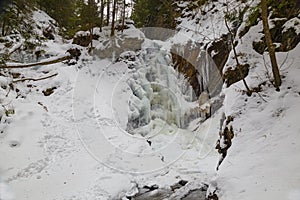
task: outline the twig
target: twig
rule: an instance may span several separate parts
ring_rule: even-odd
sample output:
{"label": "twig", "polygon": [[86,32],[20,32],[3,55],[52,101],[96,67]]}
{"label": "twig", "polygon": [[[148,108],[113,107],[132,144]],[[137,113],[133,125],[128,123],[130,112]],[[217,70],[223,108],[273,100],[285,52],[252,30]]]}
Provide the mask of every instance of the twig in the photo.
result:
{"label": "twig", "polygon": [[267,72],[266,73],[267,77],[271,84],[275,87],[275,86],[271,80],[271,78],[268,68],[268,66],[265,59],[264,55],[263,54],[263,59],[265,68]]}
{"label": "twig", "polygon": [[266,101],[259,92],[256,92],[263,101],[267,103],[267,99]]}
{"label": "twig", "polygon": [[205,35],[198,31],[196,31],[181,25],[178,25],[178,26],[188,30],[196,33],[197,34],[201,35],[202,36],[210,41],[214,41],[214,40]]}
{"label": "twig", "polygon": [[36,79],[34,78],[27,78],[16,80],[15,80],[11,83],[14,83],[26,81],[37,81],[44,80],[50,78],[51,78],[58,75],[58,73],[54,74],[49,76]]}
{"label": "twig", "polygon": [[283,62],[282,63],[279,68],[281,69],[287,60],[289,55],[289,52],[287,52],[287,54]]}
{"label": "twig", "polygon": [[18,44],[20,45],[12,51],[8,53],[9,58],[14,52],[15,52],[20,49],[23,45],[22,44]]}
{"label": "twig", "polygon": [[243,82],[245,86],[247,91],[247,95],[250,96],[251,96],[251,90],[250,90],[248,85],[244,77],[243,78],[243,74],[240,68],[240,66],[241,66],[239,62],[238,57],[234,43],[234,35],[229,27],[228,23],[227,22],[226,16],[224,17],[226,28],[228,29],[230,37],[230,40],[234,54],[235,59],[237,64],[237,68],[239,72]]}

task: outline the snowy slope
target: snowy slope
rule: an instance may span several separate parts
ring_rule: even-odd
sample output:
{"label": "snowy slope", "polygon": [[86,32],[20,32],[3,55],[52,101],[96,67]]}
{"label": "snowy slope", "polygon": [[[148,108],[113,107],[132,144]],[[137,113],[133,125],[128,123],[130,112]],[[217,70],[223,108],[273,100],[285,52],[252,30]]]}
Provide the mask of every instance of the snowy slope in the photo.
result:
{"label": "snowy slope", "polygon": [[[290,52],[277,54],[282,73],[285,77],[280,92],[276,92],[272,85],[268,83],[263,58],[252,49],[252,42],[260,37],[261,23],[253,27],[238,43],[237,51],[245,54],[243,59],[252,65],[246,80],[252,88],[263,82],[267,82],[259,94],[254,93],[250,98],[241,92],[245,88],[240,81],[229,88],[223,87],[222,92],[225,96],[224,105],[214,116],[202,123],[200,119],[191,122],[190,127],[179,127],[174,124],[165,124],[167,117],[162,120],[155,119],[150,121],[148,126],[136,129],[129,134],[126,130],[126,121],[137,113],[134,112],[145,105],[132,93],[145,92],[150,97],[154,89],[148,86],[154,83],[145,78],[147,73],[153,72],[157,80],[156,84],[163,88],[171,88],[173,92],[178,86],[185,84],[185,80],[171,68],[168,59],[168,51],[172,44],[184,44],[191,39],[198,42],[209,42],[227,32],[222,19],[226,8],[218,1],[215,8],[222,11],[216,13],[207,6],[208,17],[201,17],[198,25],[192,20],[182,19],[181,30],[172,38],[166,42],[146,40],[141,51],[135,54],[137,59],[129,70],[125,62],[112,62],[108,59],[101,59],[84,54],[76,66],[68,66],[62,63],[39,67],[32,69],[12,70],[16,72],[21,72],[24,77],[38,77],[58,73],[54,78],[36,82],[21,82],[14,84],[19,91],[11,91],[6,98],[8,89],[0,88],[1,99],[8,109],[14,109],[14,114],[1,118],[0,151],[0,199],[27,199],[64,200],[125,199],[143,190],[143,186],[157,185],[163,191],[168,191],[172,185],[182,180],[188,181],[187,185],[171,193],[169,199],[180,199],[192,190],[202,188],[204,183],[210,183],[210,191],[216,190],[220,200],[251,199],[277,199],[300,200],[300,161],[297,156],[300,152],[298,116],[300,96],[299,65],[300,44]],[[214,148],[219,136],[220,122],[223,113],[234,118],[232,124],[235,134],[227,156],[217,172],[216,168],[219,156]],[[53,56],[63,55],[72,46],[69,41],[57,40],[45,42],[45,49]],[[174,92],[182,105],[181,109],[185,110],[193,106],[195,102],[188,102],[184,94]],[[164,67],[165,72],[176,84],[167,85],[167,80],[160,77],[160,67]],[[0,85],[7,85],[13,78],[1,77]],[[49,96],[44,96],[42,91],[55,87],[54,93]],[[46,15],[40,12],[34,15],[37,19],[48,20]],[[224,71],[235,63],[231,54]],[[267,53],[265,53],[266,64],[270,66]],[[154,131],[153,135],[145,135],[149,130]],[[131,89],[140,86],[143,90]],[[184,26],[195,31],[189,31]]]}
{"label": "snowy slope", "polygon": [[[300,126],[298,122],[299,118],[299,112],[300,94],[299,92],[300,84],[298,76],[300,72],[299,64],[300,44],[295,49],[287,53],[277,53],[278,62],[281,67],[280,71],[284,77],[280,92],[276,92],[274,87],[269,84],[262,86],[262,91],[258,94],[254,94],[250,97],[241,94],[240,90],[244,88],[241,82],[230,87],[224,90],[226,96],[224,104],[224,109],[227,116],[233,116],[235,120],[231,123],[235,129],[235,135],[232,146],[229,150],[228,155],[221,167],[216,180],[220,188],[220,199],[284,199],[295,200],[300,199],[300,180],[299,171],[300,167],[299,152],[300,154],[299,136]],[[252,87],[256,87],[260,83],[268,80],[265,74],[266,72],[262,56],[250,49],[253,40],[253,36],[257,35],[257,30],[262,28],[261,22],[255,27],[251,28],[249,33],[243,39],[243,44],[238,46],[239,51],[244,52],[248,52],[249,63],[254,63],[249,75],[246,79]],[[268,67],[271,72],[270,63],[267,52],[264,55]]]}

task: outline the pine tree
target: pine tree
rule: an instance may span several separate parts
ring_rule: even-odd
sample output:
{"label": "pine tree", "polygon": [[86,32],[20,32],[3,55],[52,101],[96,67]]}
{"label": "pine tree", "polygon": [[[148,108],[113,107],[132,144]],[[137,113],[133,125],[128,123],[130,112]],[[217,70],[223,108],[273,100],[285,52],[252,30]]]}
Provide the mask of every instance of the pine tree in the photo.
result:
{"label": "pine tree", "polygon": [[98,8],[96,2],[93,0],[88,0],[86,5],[84,2],[82,5],[82,7],[80,13],[80,22],[82,30],[86,30],[89,31],[90,35],[91,47],[92,48],[93,31],[94,27],[96,27],[98,20],[99,22],[98,12]]}
{"label": "pine tree", "polygon": [[175,19],[177,14],[175,10],[175,7],[173,3],[175,1],[161,0],[150,0],[152,1],[144,0],[134,0],[134,4],[132,18],[134,20],[137,27],[143,27],[141,26],[152,27],[153,27],[175,28],[176,24]]}
{"label": "pine tree", "polygon": [[63,32],[68,36],[72,36],[77,30],[76,21],[77,21],[77,17],[75,14],[77,1],[71,0],[63,0],[65,1],[57,0],[46,0],[48,1],[42,0],[36,0],[38,5],[40,9],[44,11],[50,16],[57,21],[58,25],[62,28]]}
{"label": "pine tree", "polygon": [[1,31],[1,35],[4,36],[12,33],[13,32],[17,32],[23,35],[24,39],[29,38],[32,33],[33,30],[32,23],[30,20],[29,14],[31,13],[31,10],[34,5],[34,1],[30,0],[31,1],[21,0],[14,0],[10,2],[12,3],[8,3],[5,5],[4,12],[0,19],[1,26],[0,27]]}

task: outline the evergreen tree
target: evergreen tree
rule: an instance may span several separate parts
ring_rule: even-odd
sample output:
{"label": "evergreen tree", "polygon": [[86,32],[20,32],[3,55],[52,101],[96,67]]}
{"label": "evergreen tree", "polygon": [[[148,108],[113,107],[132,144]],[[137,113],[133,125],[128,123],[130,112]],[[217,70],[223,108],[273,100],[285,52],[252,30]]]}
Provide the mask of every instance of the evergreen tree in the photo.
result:
{"label": "evergreen tree", "polygon": [[29,38],[32,33],[32,23],[30,20],[29,14],[31,13],[31,9],[34,5],[34,1],[30,0],[31,1],[21,0],[14,0],[12,1],[7,3],[3,9],[4,11],[2,15],[1,16],[0,21],[1,27],[0,25],[1,35],[4,36],[10,34],[13,32],[17,32],[23,35],[25,39],[26,38]]}
{"label": "evergreen tree", "polygon": [[94,28],[100,20],[98,16],[99,15],[98,10],[97,3],[93,0],[88,0],[87,3],[87,4],[83,2],[85,0],[82,0],[82,7],[80,11],[80,21],[81,29],[83,30],[87,30],[90,32],[91,48],[92,48],[93,30]]}
{"label": "evergreen tree", "polygon": [[154,0],[150,1],[146,0],[134,0],[134,4],[132,18],[134,20],[137,27],[143,27],[141,26],[152,27],[153,27],[175,28],[176,24],[176,21],[175,21],[177,14],[175,10],[174,1],[162,0]]}
{"label": "evergreen tree", "polygon": [[75,13],[76,7],[76,1],[72,0],[63,0],[65,1],[57,0],[37,0],[37,3],[40,9],[44,10],[47,14],[57,21],[60,27],[65,29],[64,33],[68,36],[72,36],[75,32],[77,27],[76,26],[76,17]]}

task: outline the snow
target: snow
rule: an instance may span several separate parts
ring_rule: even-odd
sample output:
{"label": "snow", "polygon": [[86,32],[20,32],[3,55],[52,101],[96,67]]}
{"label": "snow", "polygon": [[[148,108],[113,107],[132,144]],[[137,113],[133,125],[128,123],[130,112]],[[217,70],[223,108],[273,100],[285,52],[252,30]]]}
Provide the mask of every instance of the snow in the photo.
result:
{"label": "snow", "polygon": [[[285,77],[280,92],[276,92],[272,86],[264,87],[260,95],[254,93],[250,98],[244,95],[236,88],[245,88],[240,82],[235,84],[229,88],[223,90],[225,94],[224,108],[226,116],[233,116],[235,120],[231,123],[234,128],[235,135],[232,146],[229,150],[228,155],[221,166],[216,181],[220,190],[219,199],[251,199],[255,198],[264,199],[278,199],[278,197],[285,199],[299,199],[298,192],[300,183],[298,174],[300,163],[298,156],[300,150],[299,142],[299,134],[300,127],[298,122],[297,124],[300,99],[297,92],[300,85],[298,77],[299,72],[298,61],[299,63],[300,44],[296,48],[288,53],[277,53],[278,62],[281,67],[281,72]],[[252,55],[247,62],[256,64],[251,68],[249,76],[246,79],[251,87],[257,86],[262,79],[266,80],[265,73],[267,72],[261,57],[252,50],[247,53]],[[256,26],[251,28],[249,32],[243,39],[243,43],[237,46],[238,51],[242,51],[246,52],[252,41],[253,37],[257,38],[261,23]],[[268,64],[270,63],[267,53],[264,56]]]}
{"label": "snow", "polygon": [[[182,126],[184,115],[196,106],[198,102],[192,102],[192,92],[185,78],[173,69],[169,52],[173,44],[186,44],[188,40],[204,43],[219,37],[226,32],[221,11],[225,9],[220,1],[215,5],[220,12],[200,19],[201,26],[196,26],[193,20],[184,19],[181,25],[196,31],[200,34],[182,29],[173,37],[165,41],[145,39],[140,52],[125,52],[119,57],[133,56],[136,60],[127,62],[115,62],[90,56],[81,47],[83,54],[78,64],[72,67],[59,62],[49,66],[42,66],[37,69],[13,69],[12,72],[20,72],[25,77],[43,77],[45,72],[59,74],[53,78],[36,82],[19,82],[14,85],[20,92],[3,88],[13,79],[0,76],[0,102],[6,106],[1,108],[0,161],[0,199],[6,200],[19,199],[53,199],[57,200],[102,199],[125,199],[126,195],[135,195],[142,186],[157,184],[160,189],[168,188],[180,180],[189,180],[188,184],[173,193],[170,198],[178,199],[184,196],[191,190],[200,188],[205,183],[209,183],[209,191],[213,192],[216,188],[220,200],[246,199],[277,199],[300,200],[300,162],[299,158],[300,148],[299,124],[300,96],[299,62],[300,45],[287,53],[276,53],[281,72],[284,77],[280,92],[276,92],[266,77],[266,68],[271,71],[267,52],[263,55],[267,64],[265,68],[263,57],[255,52],[252,47],[252,41],[261,38],[262,22],[253,27],[242,39],[238,39],[237,51],[247,55],[240,58],[242,63],[251,63],[249,75],[246,80],[251,88],[256,87],[259,83],[267,81],[259,94],[254,93],[250,98],[241,92],[244,88],[241,82],[236,83],[229,88],[223,86],[221,95],[225,95],[224,106],[204,122],[200,117]],[[223,113],[234,118],[231,124],[235,134],[226,158],[216,172],[219,155],[215,149],[219,134]],[[53,41],[44,41],[45,48],[51,56],[61,57],[68,48],[79,47],[58,37]],[[33,16],[41,26],[50,20],[46,14],[37,10]],[[132,28],[124,31],[126,38],[144,38],[144,34]],[[137,118],[142,119],[144,123],[128,132],[128,120]],[[232,52],[225,67],[224,71],[235,63]],[[44,96],[42,91],[53,87],[57,87],[50,96]],[[285,28],[295,27],[295,18],[285,23]],[[101,41],[110,30],[106,29],[97,44],[103,45]],[[208,66],[203,66],[203,73],[208,77]],[[14,110],[12,114],[6,115],[6,110]],[[208,106],[208,102],[204,102],[203,106]],[[155,100],[157,107],[153,106]]]}
{"label": "snow", "polygon": [[[140,184],[148,184],[152,177],[161,177],[160,185],[164,186],[172,184],[179,169],[184,174],[192,170],[189,166],[194,166],[194,170],[198,170],[197,162],[202,162],[203,158],[193,159],[198,154],[194,149],[202,149],[202,143],[194,142],[205,140],[201,137],[195,139],[195,134],[188,130],[179,130],[174,126],[166,126],[156,137],[152,136],[153,147],[151,149],[145,138],[141,137],[137,138],[127,134],[122,131],[128,116],[126,99],[132,94],[130,88],[122,77],[128,72],[123,62],[114,64],[109,61],[96,59],[82,65],[80,70],[59,63],[42,67],[38,70],[30,69],[21,69],[25,77],[38,77],[45,69],[54,72],[58,72],[58,76],[50,79],[32,83],[35,87],[28,89],[26,84],[19,82],[17,86],[27,99],[15,99],[11,102],[16,108],[12,123],[8,126],[4,136],[1,140],[0,152],[7,162],[1,162],[0,167],[6,171],[1,176],[10,188],[16,199],[104,199],[124,197],[127,191],[135,191],[136,186],[133,182]],[[58,87],[50,97],[42,96],[41,91],[54,86]],[[210,149],[211,144],[206,144],[204,152],[215,155]],[[150,123],[158,126],[159,122],[155,120]],[[138,77],[145,73],[140,68]],[[214,138],[211,142],[216,141],[217,135],[214,131]],[[209,130],[212,126],[207,126],[204,130]],[[160,62],[166,57],[163,53]],[[11,146],[12,142],[18,144],[14,147]],[[10,92],[11,100],[15,94]],[[216,160],[209,158],[212,163]],[[170,133],[172,129],[176,135]],[[182,155],[187,158],[181,160]],[[147,173],[144,175],[136,175],[141,173]],[[148,174],[149,171],[157,172]],[[165,178],[166,173],[169,178]],[[37,103],[41,102],[43,106]],[[180,163],[173,164],[176,161]]]}
{"label": "snow", "polygon": [[296,17],[294,18],[293,18],[289,20],[283,25],[284,29],[283,32],[285,32],[289,29],[291,28],[295,29],[297,35],[299,35],[300,33],[300,29],[299,25],[300,23],[300,19]]}

